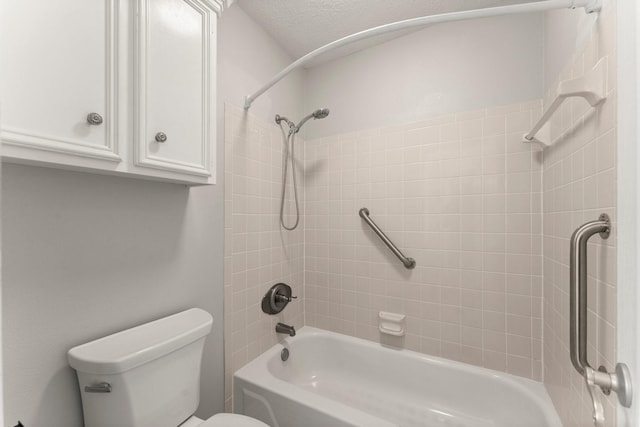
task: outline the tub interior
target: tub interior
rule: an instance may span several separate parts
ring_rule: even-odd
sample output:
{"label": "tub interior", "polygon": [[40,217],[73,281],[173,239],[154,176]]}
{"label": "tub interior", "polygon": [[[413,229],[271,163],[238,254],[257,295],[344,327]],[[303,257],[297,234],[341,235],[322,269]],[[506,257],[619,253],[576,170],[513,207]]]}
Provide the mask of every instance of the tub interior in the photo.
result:
{"label": "tub interior", "polygon": [[[378,417],[395,425],[406,427],[525,427],[557,426],[556,417],[548,413],[549,403],[541,384],[509,375],[404,350],[385,348],[375,343],[305,327],[299,336],[287,340],[272,352],[262,356],[265,373],[275,381],[275,388],[289,386],[296,398],[307,396],[318,396]],[[279,357],[282,346],[289,348],[289,359],[284,361]]]}

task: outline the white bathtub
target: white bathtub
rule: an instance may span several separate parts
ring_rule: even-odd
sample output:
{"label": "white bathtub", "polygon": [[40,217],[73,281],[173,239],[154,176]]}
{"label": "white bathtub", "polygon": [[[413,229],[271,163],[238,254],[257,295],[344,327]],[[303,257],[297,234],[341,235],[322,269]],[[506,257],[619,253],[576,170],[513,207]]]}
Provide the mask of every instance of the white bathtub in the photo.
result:
{"label": "white bathtub", "polygon": [[[349,426],[374,427],[562,427],[542,384],[533,381],[405,350],[388,349],[376,343],[304,326],[297,336],[275,346],[234,374],[234,411],[262,420],[273,427],[338,427]],[[286,346],[291,354],[286,362],[281,361],[281,351]]]}

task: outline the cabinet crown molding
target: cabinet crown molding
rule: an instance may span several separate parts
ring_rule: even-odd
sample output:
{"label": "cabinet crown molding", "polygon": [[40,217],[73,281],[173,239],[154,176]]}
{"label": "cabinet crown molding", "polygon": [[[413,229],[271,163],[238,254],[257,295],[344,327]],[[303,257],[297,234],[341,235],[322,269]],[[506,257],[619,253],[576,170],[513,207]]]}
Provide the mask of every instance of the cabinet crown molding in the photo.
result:
{"label": "cabinet crown molding", "polygon": [[208,7],[215,11],[215,13],[219,16],[221,15],[224,9],[230,7],[234,0],[202,0]]}

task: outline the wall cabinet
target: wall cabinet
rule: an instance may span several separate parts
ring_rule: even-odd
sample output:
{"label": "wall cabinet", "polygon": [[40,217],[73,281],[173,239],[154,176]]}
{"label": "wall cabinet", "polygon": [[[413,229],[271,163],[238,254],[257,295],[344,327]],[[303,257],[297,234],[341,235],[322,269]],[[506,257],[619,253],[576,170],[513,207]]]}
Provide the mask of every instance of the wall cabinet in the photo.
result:
{"label": "wall cabinet", "polygon": [[218,0],[39,0],[35,6],[33,2],[3,1],[0,17],[0,58],[3,65],[0,87],[2,106],[0,121],[3,161],[169,181],[193,185],[215,183],[216,19],[222,8]]}

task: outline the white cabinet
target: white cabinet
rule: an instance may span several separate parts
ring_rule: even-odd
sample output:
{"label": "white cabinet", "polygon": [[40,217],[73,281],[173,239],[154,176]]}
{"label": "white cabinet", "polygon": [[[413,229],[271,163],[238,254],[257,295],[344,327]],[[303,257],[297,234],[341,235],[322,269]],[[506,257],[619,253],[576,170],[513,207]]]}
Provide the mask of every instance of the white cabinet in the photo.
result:
{"label": "white cabinet", "polygon": [[195,0],[140,0],[138,5],[136,37],[136,126],[136,165],[207,177],[210,172],[210,153],[208,141],[212,138],[212,125],[216,119],[211,114],[215,107],[215,82],[214,78],[215,58],[215,16],[205,3]]}
{"label": "white cabinet", "polygon": [[0,59],[3,66],[0,80],[2,157],[6,161],[178,182],[193,185],[214,183],[216,79],[216,19],[222,4],[215,0],[39,0],[34,1],[3,1],[0,17]]}
{"label": "white cabinet", "polygon": [[[116,71],[116,29],[115,0],[58,0],[41,2],[36,6],[33,2],[19,1],[3,1],[0,23],[2,77],[0,81],[0,93],[2,97],[2,139],[8,151],[19,157],[42,157],[38,153],[45,152],[117,162],[122,160],[118,154],[116,108],[114,101]],[[86,117],[92,113],[99,115],[103,120],[102,125],[89,125]]]}

